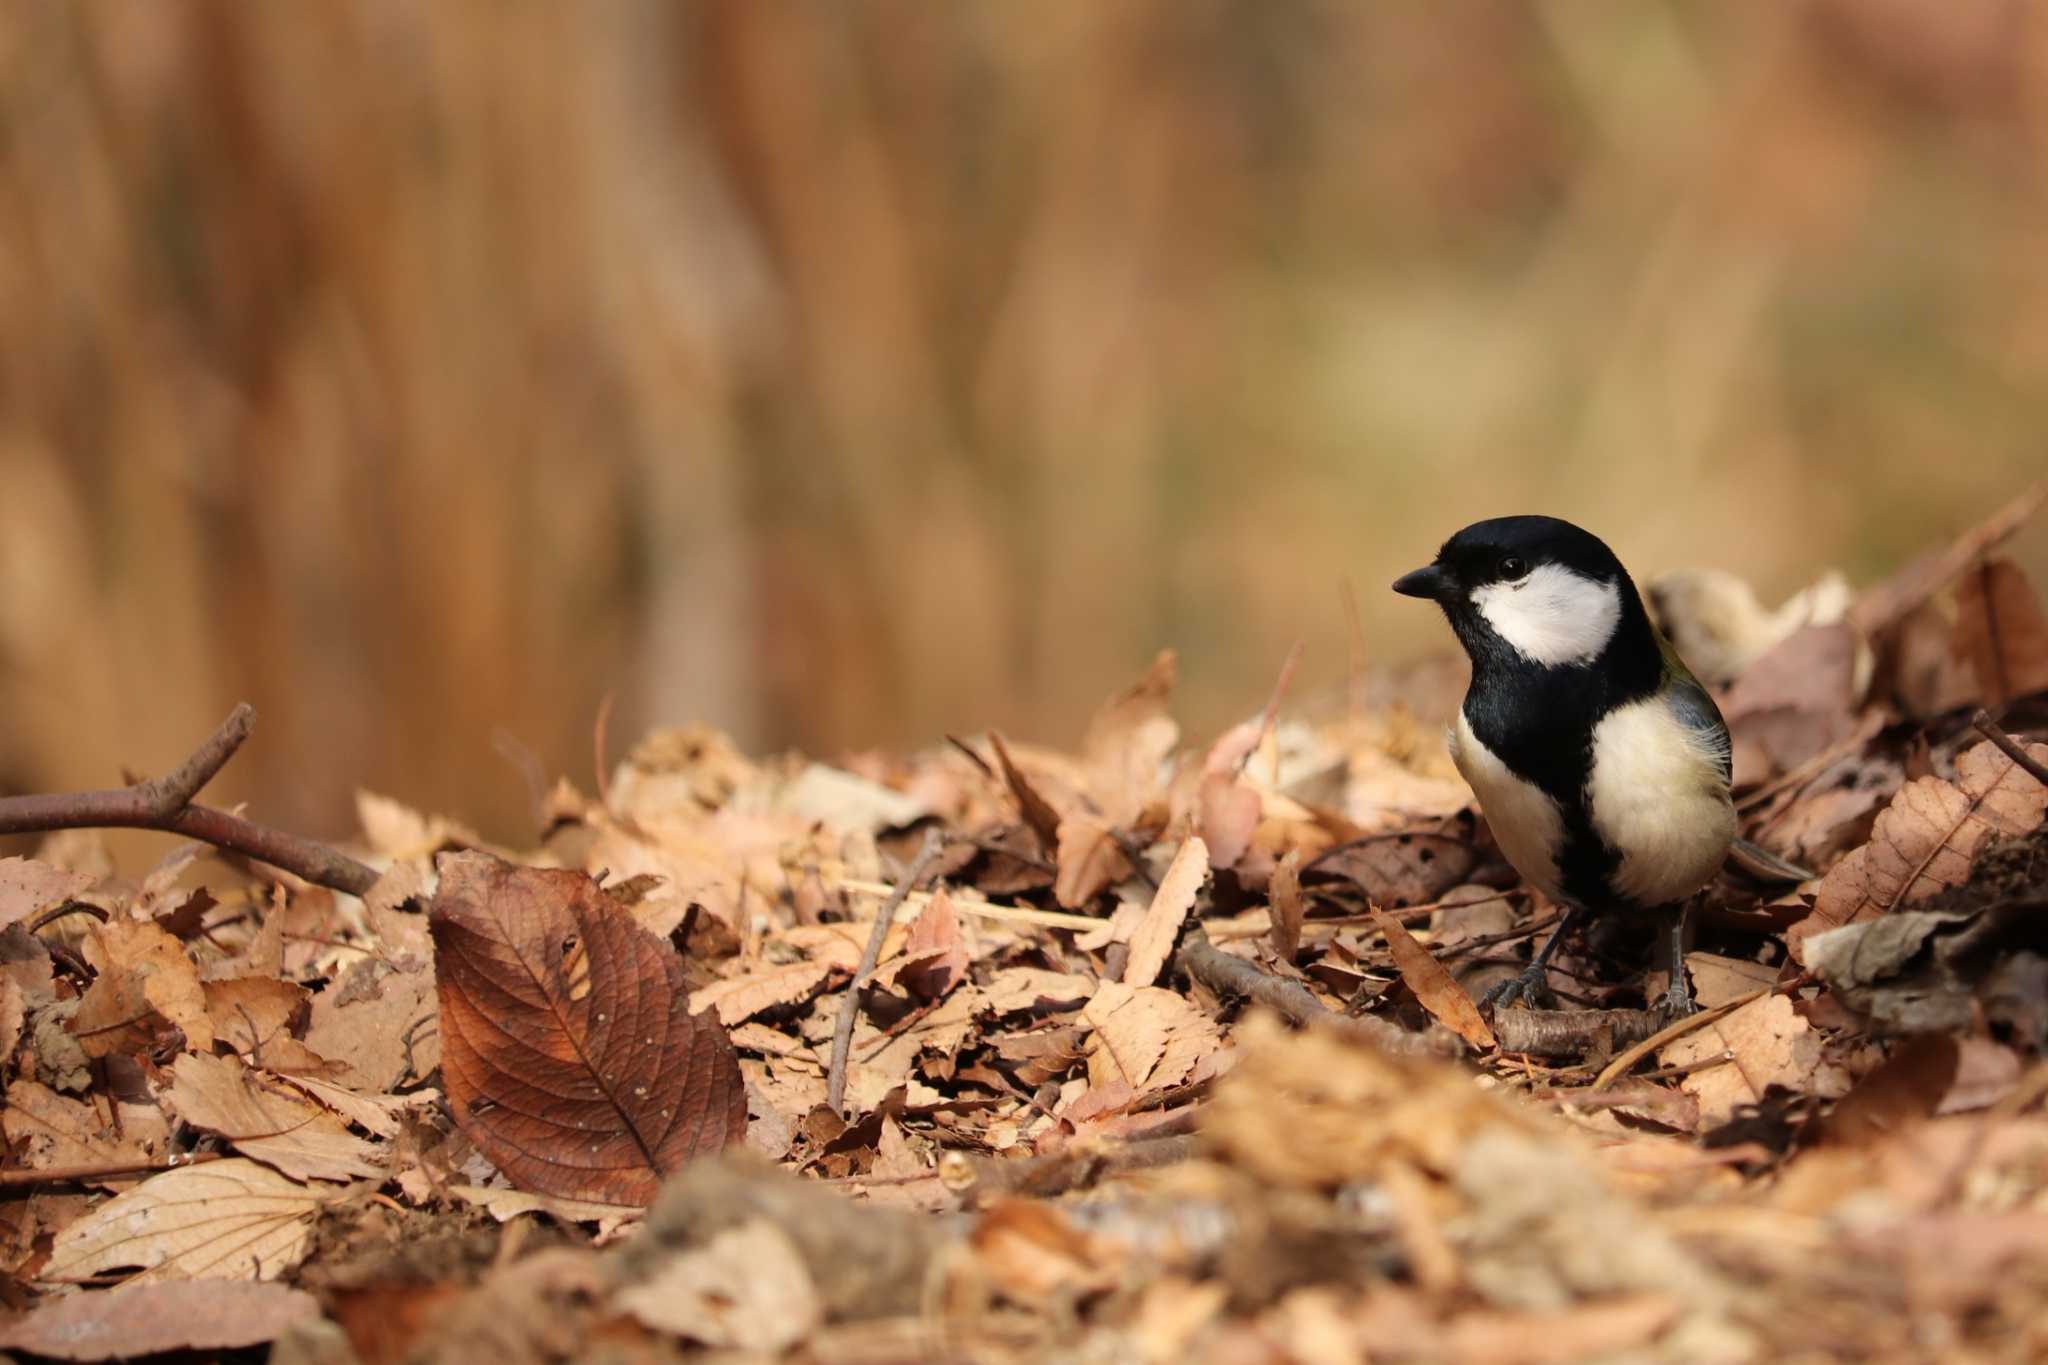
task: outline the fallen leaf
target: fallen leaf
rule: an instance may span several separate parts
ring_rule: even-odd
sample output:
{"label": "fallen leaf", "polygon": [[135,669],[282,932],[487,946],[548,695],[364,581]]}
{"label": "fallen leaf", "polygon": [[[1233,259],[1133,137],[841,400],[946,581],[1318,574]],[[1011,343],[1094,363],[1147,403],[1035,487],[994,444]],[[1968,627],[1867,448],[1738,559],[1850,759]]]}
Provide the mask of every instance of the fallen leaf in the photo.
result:
{"label": "fallen leaf", "polygon": [[1135,932],[1122,980],[1126,986],[1142,987],[1154,984],[1173,951],[1181,928],[1210,870],[1207,844],[1200,838],[1192,835],[1184,841],[1161,879],[1157,890]]}
{"label": "fallen leaf", "polygon": [[245,1155],[259,1160],[298,1180],[346,1181],[382,1173],[384,1166],[374,1145],[349,1133],[330,1112],[278,1084],[268,1084],[236,1058],[190,1053],[179,1056],[172,1069],[174,1080],[163,1099],[185,1122],[220,1134]]}
{"label": "fallen leaf", "polygon": [[989,737],[997,756],[1001,771],[1026,823],[1037,837],[1042,854],[1051,855],[1056,854],[1061,816],[1041,794],[1013,760],[1000,734],[991,731]]}
{"label": "fallen leaf", "polygon": [[944,888],[934,893],[911,927],[902,951],[902,958],[893,973],[894,979],[919,1000],[930,1001],[944,996],[964,979],[970,961],[958,916]]}
{"label": "fallen leaf", "polygon": [[1497,1040],[1470,996],[1443,965],[1394,918],[1374,906],[1372,916],[1405,983],[1430,1015],[1478,1049],[1495,1047]]}
{"label": "fallen leaf", "polygon": [[130,1359],[175,1351],[217,1351],[259,1346],[273,1341],[290,1326],[320,1318],[320,1302],[308,1292],[275,1284],[169,1282],[86,1291],[45,1301],[30,1312],[0,1326],[0,1348],[71,1361]]}
{"label": "fallen leaf", "polygon": [[766,1218],[755,1218],[712,1235],[704,1245],[670,1256],[645,1279],[616,1292],[615,1304],[647,1327],[714,1347],[780,1354],[804,1339],[824,1321],[824,1308],[803,1256],[787,1235]]}
{"label": "fallen leaf", "polygon": [[1862,594],[1850,609],[1849,620],[1864,638],[1874,638],[1926,600],[2022,527],[2048,500],[2048,479],[2035,483],[1957,537],[1949,545],[1924,554]]}
{"label": "fallen leaf", "polygon": [[1978,683],[1977,699],[1990,706],[2001,706],[2013,698],[2048,689],[2048,620],[2023,570],[2009,558],[1990,560],[1964,576],[1959,586],[1953,653],[1968,660]]}
{"label": "fallen leaf", "polygon": [[1158,653],[1145,676],[1131,687],[1108,700],[1093,717],[1082,742],[1081,756],[1087,772],[1089,788],[1109,825],[1126,826],[1134,823],[1160,787],[1164,768],[1179,741],[1179,729],[1168,708],[1177,675],[1177,657],[1171,649]]}
{"label": "fallen leaf", "polygon": [[90,1212],[61,1231],[39,1278],[50,1283],[68,1282],[114,1270],[140,1267],[139,1282],[191,1279],[271,1279],[298,1264],[309,1247],[313,1220],[323,1206],[347,1192],[337,1187],[311,1188],[247,1158],[230,1158],[160,1173]]}
{"label": "fallen leaf", "polygon": [[1297,848],[1288,852],[1275,868],[1269,887],[1271,910],[1271,944],[1275,957],[1284,963],[1291,963],[1299,952],[1300,938],[1306,911],[1306,899],[1300,886],[1299,871],[1302,859]]}
{"label": "fallen leaf", "polygon": [[[712,1153],[744,1138],[746,1116],[744,1086],[731,1044],[713,1013],[692,1014],[677,956],[579,872],[519,867],[476,852],[439,858],[440,882],[431,913],[440,1001],[444,1076],[451,1110],[461,1129],[517,1188],[580,1199],[645,1206],[667,1174],[694,1156]],[[566,966],[572,948],[588,955],[587,988],[579,991]]]}
{"label": "fallen leaf", "polygon": [[1058,826],[1054,894],[1059,905],[1072,911],[1086,906],[1105,890],[1133,874],[1131,864],[1107,822],[1091,815],[1076,813],[1064,817]]}
{"label": "fallen leaf", "polygon": [[117,919],[94,926],[86,942],[100,972],[72,1020],[72,1031],[89,1057],[138,1054],[153,1048],[167,1028],[181,1029],[187,1046],[201,1050],[212,1048],[213,1032],[197,970],[179,941],[153,923]]}
{"label": "fallen leaf", "polygon": [[0,929],[79,895],[94,885],[98,878],[25,857],[0,858]]}
{"label": "fallen leaf", "polygon": [[521,1216],[544,1213],[562,1223],[581,1223],[594,1225],[601,1240],[608,1238],[622,1227],[639,1221],[645,1212],[641,1207],[562,1198],[517,1190],[466,1185],[446,1186],[446,1194],[483,1209],[495,1220],[502,1223]]}
{"label": "fallen leaf", "polygon": [[1727,695],[1724,711],[1732,739],[1740,745],[1753,746],[1768,758],[1774,771],[1786,771],[1843,739],[1855,726],[1859,637],[1848,624],[1803,626],[1772,646],[1744,672]]}
{"label": "fallen leaf", "polygon": [[[150,1165],[160,1160],[168,1147],[169,1127],[161,1111],[152,1105],[120,1103],[117,1121],[101,1104],[69,1099],[35,1081],[19,1077],[7,1087],[5,1109],[0,1111],[0,1130],[21,1169],[36,1170],[78,1166]],[[139,1174],[94,1180],[89,1183],[108,1189],[127,1189],[144,1178]]]}
{"label": "fallen leaf", "polygon": [[1090,1084],[1097,1087],[1127,1086],[1134,1095],[1178,1084],[1220,1044],[1220,1032],[1214,1020],[1176,992],[1153,987],[1133,987],[1119,982],[1103,981],[1082,1013],[1095,1030],[1089,1054]]}
{"label": "fallen leaf", "polygon": [[769,1010],[806,1000],[817,994],[837,974],[843,974],[849,969],[834,960],[799,962],[765,967],[698,988],[690,994],[689,1003],[692,1012],[714,1010],[720,1023],[729,1027],[743,1022]]}
{"label": "fallen leaf", "polygon": [[985,1007],[998,1015],[1030,1010],[1056,1011],[1078,1008],[1093,994],[1096,985],[1085,976],[1036,967],[1008,967],[995,972],[981,991]]}
{"label": "fallen leaf", "polygon": [[1758,1103],[1770,1085],[1831,1097],[1845,1090],[1848,1078],[1824,1056],[1823,1037],[1797,1012],[1789,996],[1766,995],[1665,1045],[1658,1053],[1660,1066],[1686,1066],[1726,1052],[1734,1053],[1731,1062],[1684,1075],[1679,1086],[1698,1100],[1702,1127],[1715,1126],[1731,1117],[1738,1106]]}
{"label": "fallen leaf", "polygon": [[[1831,869],[1816,892],[1814,912],[1787,932],[1788,945],[1803,964],[1806,941],[1819,932],[1871,918],[1965,881],[1978,848],[1990,837],[2024,834],[2040,826],[2048,809],[2048,789],[1987,741],[1964,752],[1957,760],[1954,781],[1924,776],[1904,785],[1876,820],[1869,841]],[[2026,750],[2038,759],[2048,760],[2048,745],[2032,744]]]}
{"label": "fallen leaf", "polygon": [[413,1079],[428,1075],[440,1064],[441,1046],[435,977],[431,965],[417,972],[396,970],[379,961],[359,962],[313,999],[304,1042],[314,1053],[345,1068],[340,1078],[372,1094],[390,1091]]}
{"label": "fallen leaf", "polygon": [[1883,1063],[1848,1090],[1820,1124],[1818,1140],[1831,1144],[1855,1146],[1888,1142],[1906,1125],[1932,1117],[1958,1076],[1960,1053],[1956,1040],[1939,1034],[1903,1040]]}
{"label": "fallen leaf", "polygon": [[0,1065],[11,1059],[20,1042],[26,1020],[26,1002],[22,988],[12,976],[0,975]]}

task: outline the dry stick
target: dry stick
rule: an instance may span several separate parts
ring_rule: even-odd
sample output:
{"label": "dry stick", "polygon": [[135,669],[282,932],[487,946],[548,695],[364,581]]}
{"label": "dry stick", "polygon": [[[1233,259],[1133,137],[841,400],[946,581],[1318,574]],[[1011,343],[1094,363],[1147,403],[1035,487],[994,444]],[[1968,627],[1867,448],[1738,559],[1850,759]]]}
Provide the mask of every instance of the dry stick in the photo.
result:
{"label": "dry stick", "polygon": [[1972,725],[2024,771],[2041,783],[2048,786],[2048,768],[2026,751],[1992,716],[1987,710],[1979,708],[1972,718]]}
{"label": "dry stick", "polygon": [[189,803],[248,738],[254,719],[254,709],[243,702],[180,768],[167,775],[114,790],[22,795],[0,798],[0,833],[39,833],[68,828],[141,828],[177,834],[264,862],[314,883],[351,894],[363,895],[377,879],[377,871],[315,841],[259,825],[231,813]]}
{"label": "dry stick", "polygon": [[928,832],[920,851],[877,914],[867,943],[854,976],[843,999],[835,1031],[828,1074],[827,1105],[833,1112],[842,1114],[848,1061],[860,994],[877,965],[882,947],[898,908],[937,859],[944,847],[944,839],[935,827]]}
{"label": "dry stick", "polygon": [[1272,1008],[1299,1026],[1321,1028],[1366,1042],[1387,1052],[1409,1055],[1457,1056],[1466,1050],[1461,1039],[1437,1025],[1418,1034],[1378,1019],[1338,1014],[1324,1006],[1306,987],[1216,948],[1198,923],[1187,932],[1176,955],[1177,966],[1220,995],[1237,995]]}
{"label": "dry stick", "polygon": [[1603,1041],[1612,1046],[1626,1046],[1653,1034],[1666,1018],[1660,1012],[1640,1010],[1587,1010],[1569,1011],[1513,1009],[1494,1012],[1491,1022],[1501,1052],[1546,1057],[1579,1057]]}
{"label": "dry stick", "polygon": [[955,1150],[944,1154],[937,1174],[949,1191],[964,1199],[983,1202],[1002,1195],[1045,1197],[1084,1187],[1109,1174],[1176,1164],[1195,1154],[1198,1140],[1188,1133],[1155,1134],[1118,1143],[1078,1142],[1050,1154],[1012,1159],[981,1157]]}
{"label": "dry stick", "polygon": [[165,1160],[91,1163],[33,1169],[0,1170],[0,1188],[86,1182],[132,1175],[154,1174],[221,1159],[221,1153],[195,1153]]}

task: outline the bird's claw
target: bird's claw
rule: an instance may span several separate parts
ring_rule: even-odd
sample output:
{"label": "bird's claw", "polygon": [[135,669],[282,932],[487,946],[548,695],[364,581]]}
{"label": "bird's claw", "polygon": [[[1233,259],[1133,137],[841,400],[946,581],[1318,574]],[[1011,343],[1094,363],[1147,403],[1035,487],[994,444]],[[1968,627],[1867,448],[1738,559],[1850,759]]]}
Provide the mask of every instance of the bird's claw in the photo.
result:
{"label": "bird's claw", "polygon": [[1533,964],[1523,971],[1494,985],[1480,999],[1480,1006],[1498,1013],[1519,1001],[1529,1008],[1554,1009],[1557,1004],[1556,996],[1549,985],[1547,964]]}

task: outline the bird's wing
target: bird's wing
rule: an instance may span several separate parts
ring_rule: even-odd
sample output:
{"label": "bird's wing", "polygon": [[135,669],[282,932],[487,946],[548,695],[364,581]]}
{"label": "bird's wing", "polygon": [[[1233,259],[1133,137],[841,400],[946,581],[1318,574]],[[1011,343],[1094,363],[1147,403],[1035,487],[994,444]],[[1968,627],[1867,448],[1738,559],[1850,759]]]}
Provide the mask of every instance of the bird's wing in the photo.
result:
{"label": "bird's wing", "polygon": [[1725,723],[1712,697],[1700,683],[1688,673],[1681,672],[1667,679],[1663,695],[1670,712],[1717,765],[1724,783],[1732,779],[1732,743]]}

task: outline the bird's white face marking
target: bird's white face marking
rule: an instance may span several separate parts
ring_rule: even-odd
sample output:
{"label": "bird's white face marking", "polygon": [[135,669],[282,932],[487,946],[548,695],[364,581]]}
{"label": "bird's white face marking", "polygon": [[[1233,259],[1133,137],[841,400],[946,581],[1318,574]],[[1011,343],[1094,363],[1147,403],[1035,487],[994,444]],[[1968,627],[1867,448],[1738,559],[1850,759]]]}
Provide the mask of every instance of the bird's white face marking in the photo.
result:
{"label": "bird's white face marking", "polygon": [[1653,696],[1614,709],[1594,728],[1590,794],[1592,822],[1604,841],[1622,855],[1611,881],[1615,890],[1642,905],[1655,907],[1683,900],[1711,880],[1722,865],[1738,827],[1728,788],[1719,768],[1720,752],[1699,732],[1682,725],[1661,697]]}
{"label": "bird's white face marking", "polygon": [[1471,602],[1493,630],[1525,658],[1542,665],[1559,665],[1588,662],[1602,652],[1617,628],[1621,612],[1620,593],[1616,583],[1590,578],[1558,564],[1538,565],[1520,579],[1486,584],[1471,591]]}
{"label": "bird's white face marking", "polygon": [[1524,879],[1554,899],[1560,892],[1557,852],[1563,840],[1563,817],[1555,801],[1541,789],[1518,776],[1475,735],[1461,710],[1447,738],[1453,761],[1477,797],[1498,846]]}

